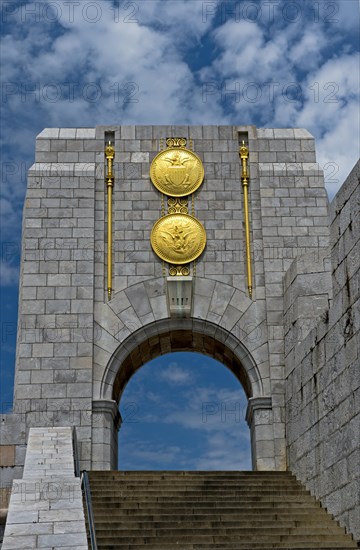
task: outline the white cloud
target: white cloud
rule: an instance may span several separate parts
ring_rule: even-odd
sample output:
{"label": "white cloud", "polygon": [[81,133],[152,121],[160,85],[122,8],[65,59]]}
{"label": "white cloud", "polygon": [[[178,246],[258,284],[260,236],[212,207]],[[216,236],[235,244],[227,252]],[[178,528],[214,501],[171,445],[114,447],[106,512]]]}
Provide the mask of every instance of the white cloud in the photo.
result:
{"label": "white cloud", "polygon": [[163,469],[174,462],[178,461],[183,453],[183,451],[180,447],[154,443],[153,441],[142,441],[134,443],[130,442],[126,443],[120,447],[120,468],[123,456],[131,465],[131,469],[149,469],[149,463],[153,469],[154,468]]}
{"label": "white cloud", "polygon": [[153,391],[150,391],[146,392],[146,398],[151,402],[156,403],[160,403],[161,401],[161,396],[157,393]]}
{"label": "white cloud", "polygon": [[[329,13],[329,7],[328,5],[328,10],[327,17],[333,19],[336,24],[341,32],[348,31],[352,32],[356,35],[358,35],[359,28],[360,10],[359,0],[339,0],[336,2],[330,4],[336,4],[336,9],[334,10],[334,7],[330,7],[331,11],[335,11],[335,13]],[[326,2],[326,0],[321,1]]]}
{"label": "white cloud", "polygon": [[302,110],[295,115],[295,125],[309,129],[316,139],[317,153],[317,159],[324,172],[327,189],[330,197],[334,195],[346,178],[359,156],[360,116],[359,118],[360,82],[359,66],[360,60],[359,54],[345,55],[329,60],[318,70],[308,75],[306,89],[306,100]]}
{"label": "white cloud", "polygon": [[240,442],[235,430],[232,434],[217,433],[208,439],[207,443],[207,447],[201,455],[196,461],[196,468],[199,470],[251,470],[251,457],[248,448],[244,448],[244,440]]}
{"label": "white cloud", "polygon": [[303,36],[300,39],[289,51],[289,60],[299,68],[303,69],[310,70],[318,66],[322,59],[322,49],[326,46],[327,42],[326,36],[321,29],[319,29],[318,25],[313,25],[305,29]]}
{"label": "white cloud", "polygon": [[[8,225],[12,226],[15,223],[16,219],[16,213],[14,209],[14,205],[10,200],[6,198],[2,198],[1,200],[0,198],[0,213],[2,226],[5,228],[4,219],[6,218],[10,224]],[[4,191],[8,191],[9,187],[5,185],[4,186]]]}
{"label": "white cloud", "polygon": [[[266,127],[304,127],[315,136],[319,163],[324,170],[327,189],[331,197],[338,189],[358,159],[359,143],[359,54],[349,53],[347,47],[339,47],[330,58],[325,57],[333,43],[339,45],[339,24],[325,25],[326,14],[322,5],[320,22],[304,26],[302,21],[287,26],[280,25],[269,39],[266,29],[255,23],[229,20],[213,32],[219,50],[211,65],[203,69],[200,74],[205,88],[210,93],[206,96],[208,105],[234,110],[234,116],[251,125],[255,117]],[[237,95],[228,93],[235,90]]]}
{"label": "white cloud", "polygon": [[179,366],[175,363],[171,363],[167,368],[163,369],[159,376],[160,380],[164,381],[171,385],[181,386],[188,385],[192,383],[194,379],[193,373]]}
{"label": "white cloud", "polygon": [[325,181],[330,199],[335,195],[340,186],[345,180],[351,169],[355,164],[359,156],[358,144],[354,134],[359,133],[359,116],[358,107],[355,102],[343,109],[343,117],[335,124],[332,131],[327,131],[322,138],[317,139],[317,156],[319,164],[324,170]]}
{"label": "white cloud", "polygon": [[[327,23],[330,16],[325,5],[319,7],[319,23],[312,10],[307,26],[302,19],[291,25],[281,15],[281,3],[272,31],[260,18],[257,22],[229,19],[211,32],[215,10],[204,10],[203,2],[150,0],[136,4],[136,12],[131,16],[131,8],[114,11],[112,2],[102,2],[100,20],[93,24],[86,20],[82,5],[74,7],[74,18],[69,18],[69,8],[63,8],[61,18],[62,31],[55,36],[50,17],[41,17],[34,25],[29,17],[24,23],[18,11],[18,25],[13,27],[13,34],[3,37],[2,49],[8,53],[4,56],[3,77],[5,84],[12,85],[3,107],[8,110],[9,119],[16,114],[18,120],[24,120],[22,127],[14,128],[6,140],[18,145],[18,154],[33,154],[34,134],[33,129],[42,119],[47,126],[92,126],[97,124],[118,123],[164,124],[169,123],[200,124],[255,123],[267,126],[304,126],[320,140],[326,134],[327,140],[319,144],[320,151],[335,139],[340,121],[348,116],[342,104],[325,105],[314,101],[314,90],[307,89],[317,83],[338,82],[345,99],[352,93],[356,71],[344,45],[338,49],[338,59],[325,61],[324,56],[331,42],[340,43],[340,21],[353,21],[356,8],[354,2],[339,3],[338,23]],[[189,48],[200,47],[208,32],[216,46],[211,61],[196,73],[187,62]],[[351,169],[357,144],[354,139],[344,147],[350,154],[342,155],[341,162],[345,165],[340,178]],[[284,91],[288,85],[295,82],[301,87],[304,102],[290,103]],[[233,103],[231,93],[238,85],[240,92],[237,103]],[[36,6],[45,6],[46,2],[28,3],[27,11]],[[97,101],[90,101],[88,94],[91,90],[98,93]],[[299,81],[298,68],[307,71],[307,76]],[[213,94],[203,94],[208,84],[213,86]],[[276,97],[272,102],[269,84],[274,87]],[[36,94],[26,91],[31,84],[37,87]],[[24,183],[18,183],[18,195],[24,192]],[[68,96],[69,85],[75,96],[71,101]],[[58,92],[58,101],[52,101],[50,95]]]}
{"label": "white cloud", "polygon": [[139,3],[139,10],[137,14],[140,24],[151,25],[161,29],[172,36],[172,40],[179,44],[188,42],[190,40],[198,40],[209,30],[217,10],[207,9],[203,2],[188,0],[167,0],[165,3],[163,0],[147,1]]}
{"label": "white cloud", "polygon": [[204,433],[212,434],[217,432],[226,433],[232,433],[235,427],[238,433],[247,433],[248,429],[245,420],[247,401],[241,387],[237,390],[230,390],[226,388],[219,388],[210,386],[206,387],[197,385],[192,388],[182,393],[182,402],[181,407],[173,408],[168,408],[168,414],[158,420],[164,423],[177,425],[187,429],[202,431]]}
{"label": "white cloud", "polygon": [[264,40],[262,30],[255,24],[244,21],[238,23],[234,21],[229,21],[214,32],[214,37],[219,47],[221,47],[222,52],[212,66],[223,75],[229,76],[233,74],[240,76],[244,74],[248,75],[264,45]]}
{"label": "white cloud", "polygon": [[12,265],[0,259],[0,286],[17,286],[18,284],[19,272],[19,268]]}

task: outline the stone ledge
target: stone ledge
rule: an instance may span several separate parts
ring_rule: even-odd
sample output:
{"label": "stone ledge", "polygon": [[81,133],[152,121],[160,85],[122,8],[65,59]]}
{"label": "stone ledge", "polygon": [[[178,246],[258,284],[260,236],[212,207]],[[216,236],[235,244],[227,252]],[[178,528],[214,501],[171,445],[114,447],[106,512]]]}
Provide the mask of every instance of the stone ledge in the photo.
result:
{"label": "stone ledge", "polygon": [[35,162],[29,169],[28,173],[29,177],[33,176],[42,177],[66,177],[70,176],[85,177],[94,177],[96,173],[96,164],[93,162],[84,163],[76,162]]}

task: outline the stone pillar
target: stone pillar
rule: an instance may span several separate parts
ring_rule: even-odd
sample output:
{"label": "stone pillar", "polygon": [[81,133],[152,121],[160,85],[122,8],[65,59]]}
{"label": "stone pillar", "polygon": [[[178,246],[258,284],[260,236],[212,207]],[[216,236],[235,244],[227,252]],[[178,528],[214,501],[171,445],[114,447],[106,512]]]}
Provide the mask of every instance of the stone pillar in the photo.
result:
{"label": "stone pillar", "polygon": [[275,451],[273,427],[273,419],[272,402],[271,397],[258,397],[249,399],[246,415],[246,419],[250,429],[251,433],[252,461],[254,470],[277,470],[275,456]]}
{"label": "stone pillar", "polygon": [[116,401],[112,400],[95,400],[93,404],[92,433],[92,470],[117,470],[118,445],[118,434],[122,421],[120,413]]}

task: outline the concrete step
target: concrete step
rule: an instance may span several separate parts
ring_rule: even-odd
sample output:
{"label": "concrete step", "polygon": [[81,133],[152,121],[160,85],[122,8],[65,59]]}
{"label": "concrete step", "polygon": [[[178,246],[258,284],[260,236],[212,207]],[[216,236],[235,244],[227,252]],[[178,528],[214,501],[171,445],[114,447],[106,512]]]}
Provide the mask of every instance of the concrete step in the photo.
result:
{"label": "concrete step", "polygon": [[[234,542],[236,543],[213,543],[210,548],[208,543],[204,544],[183,544],[181,543],[176,545],[176,550],[210,550],[216,550],[272,550],[281,548],[284,550],[344,550],[347,548],[353,548],[353,546],[330,546],[326,543],[318,542],[315,548],[312,542],[308,543],[306,542],[294,543],[290,546],[286,543],[265,544],[261,543],[252,543],[250,548],[248,543]],[[117,543],[106,546],[106,550],[171,550],[167,544],[156,543],[154,544],[115,544]],[[105,550],[105,547],[99,547],[100,550]]]}
{"label": "concrete step", "polygon": [[240,486],[236,487],[232,486],[214,487],[203,486],[195,487],[164,487],[160,486],[146,487],[127,487],[123,485],[119,487],[101,487],[96,484],[95,488],[92,484],[92,493],[94,496],[99,495],[106,495],[106,496],[126,493],[150,495],[154,494],[173,495],[197,494],[201,492],[207,495],[219,495],[226,494],[251,496],[258,495],[281,495],[285,494],[290,495],[304,494],[304,490],[299,487],[295,488],[291,487],[282,488],[278,486],[274,487],[266,486],[262,487],[247,487],[245,488]]}
{"label": "concrete step", "polygon": [[[155,537],[159,538],[172,537],[182,538],[186,536],[214,536],[215,534],[219,537],[238,536],[241,538],[248,538],[253,536],[255,527],[251,522],[246,526],[225,526],[221,524],[214,524],[207,527],[201,525],[187,526],[182,525],[175,527],[160,524],[151,528],[147,528],[141,527],[141,532],[138,527],[131,528],[123,526],[117,526],[111,523],[108,527],[102,528],[97,524],[97,535],[100,537],[108,537],[111,528],[111,537],[116,537],[120,538],[137,536],[139,532],[141,533],[141,537]],[[301,536],[321,537],[330,535],[335,537],[341,539],[344,534],[337,525],[332,527],[320,526],[309,526],[307,525],[303,527]],[[266,537],[270,537],[274,536],[282,538],[287,537],[293,538],[297,536],[299,526],[289,527],[281,527],[277,525],[267,526],[266,530],[260,525],[261,530],[266,533]]]}
{"label": "concrete step", "polygon": [[188,524],[198,522],[207,524],[210,522],[234,523],[237,525],[252,523],[253,524],[259,523],[261,525],[273,524],[275,521],[278,526],[281,523],[288,525],[289,523],[297,525],[308,524],[318,525],[320,520],[322,524],[334,524],[333,519],[322,508],[315,511],[301,510],[288,514],[283,513],[270,513],[266,510],[258,510],[253,513],[239,514],[237,511],[233,513],[226,513],[221,510],[217,514],[213,509],[206,514],[197,514],[191,513],[181,515],[165,513],[154,515],[145,514],[140,510],[122,510],[120,515],[115,512],[110,518],[108,512],[96,512],[96,521],[99,526],[104,523],[121,523],[129,525],[133,523],[155,524],[162,523],[184,523]]}
{"label": "concrete step", "polygon": [[[210,549],[213,544],[239,543],[248,544],[248,550],[252,550],[255,543],[278,545],[278,547],[293,548],[294,543],[302,547],[304,543],[312,544],[314,550],[318,548],[318,542],[328,546],[332,546],[338,550],[345,548],[356,548],[353,542],[344,541],[344,537],[329,535],[316,535],[312,534],[295,536],[297,535],[260,534],[252,532],[252,535],[234,535],[230,534],[222,535],[217,535],[216,533],[203,535],[196,533],[187,535],[181,534],[177,536],[162,536],[161,543],[167,545],[169,549],[177,548],[184,543],[188,543],[193,545],[200,544],[207,544]],[[137,544],[141,544],[145,547],[149,544],[157,545],[160,541],[158,536],[152,536],[144,537],[140,534],[137,536],[110,536],[98,537],[98,544],[99,548],[108,548],[115,544],[130,545]]]}
{"label": "concrete step", "polygon": [[[196,503],[192,502],[184,503],[166,503],[165,507],[163,502],[159,502],[157,507],[154,503],[125,502],[109,503],[101,506],[96,502],[93,503],[97,511],[108,514],[110,510],[114,511],[118,509],[124,514],[129,513],[134,514],[137,512],[141,514],[156,514],[167,513],[188,515],[189,514],[210,514],[219,513],[226,514],[230,513],[247,514],[263,514],[266,512],[272,512],[277,514],[277,516],[291,514],[293,512],[297,513],[303,510],[304,512],[309,513],[309,507],[307,502],[297,503],[270,503],[272,502],[258,503],[250,507],[245,503],[239,502],[222,504],[218,502],[210,503]],[[315,510],[321,510],[320,506],[317,502]]]}
{"label": "concrete step", "polygon": [[134,482],[119,480],[114,480],[109,482],[93,480],[92,485],[93,489],[116,489],[119,487],[135,490],[141,489],[146,490],[153,490],[159,488],[177,490],[199,490],[197,489],[216,490],[219,488],[232,488],[240,490],[261,490],[265,489],[294,490],[304,490],[300,483],[296,482],[292,483],[288,482],[275,481],[253,482],[247,482],[244,488],[244,480],[229,481],[217,481],[213,480],[209,481],[205,480],[199,481],[174,482],[167,480],[160,480],[149,482],[143,482],[140,480]]}
{"label": "concrete step", "polygon": [[[124,483],[138,483],[151,484],[160,482],[164,482],[177,484],[208,483],[233,483],[246,481],[253,484],[279,483],[290,484],[299,483],[294,476],[289,476],[257,475],[254,477],[249,477],[249,475],[239,475],[235,473],[223,475],[224,474],[215,475],[212,471],[210,476],[203,473],[193,472],[198,475],[184,475],[181,471],[177,477],[174,472],[168,473],[164,473],[150,472],[151,475],[147,476],[143,473],[139,472],[126,472],[126,475],[117,475],[112,472],[104,472],[94,472],[93,481],[109,483],[116,481]],[[103,474],[109,473],[108,477]]]}
{"label": "concrete step", "polygon": [[[267,505],[276,507],[277,504],[283,504],[285,495],[262,495],[248,496],[224,495],[220,496],[203,494],[191,495],[185,494],[183,497],[180,495],[167,496],[123,494],[115,496],[108,496],[102,495],[92,499],[99,503],[107,504],[112,503],[137,503],[140,505],[163,503],[172,506],[181,503],[187,506],[191,505],[198,506],[206,503],[206,505],[235,505],[239,504],[242,507],[257,503],[261,505]],[[309,504],[309,496],[299,495],[290,495],[285,498],[288,505],[305,504]],[[315,506],[321,506],[317,502]]]}
{"label": "concrete step", "polygon": [[104,472],[89,472],[95,523],[99,550],[112,549],[164,550],[227,549],[239,550],[302,549],[317,549],[338,550],[358,547],[355,543],[310,494],[291,474],[284,472]]}
{"label": "concrete step", "polygon": [[123,478],[130,477],[128,478],[142,477],[149,479],[156,477],[172,477],[177,479],[184,478],[194,478],[203,477],[210,478],[231,477],[246,477],[252,479],[266,477],[290,479],[289,478],[295,479],[295,477],[290,471],[271,471],[265,470],[259,471],[246,470],[242,471],[236,470],[226,470],[222,471],[212,470],[144,470],[93,470],[94,475],[98,476]]}
{"label": "concrete step", "polygon": [[[301,527],[305,527],[315,532],[319,530],[322,532],[345,535],[345,530],[333,522],[321,525],[318,521],[283,521],[285,520],[277,521],[275,525],[274,522],[257,520],[245,521],[212,521],[186,520],[186,529],[215,529],[219,530],[224,529],[248,529],[251,524],[251,529],[260,528],[271,531],[276,524],[276,529],[290,531]],[[96,517],[96,527],[98,533],[111,530],[124,532],[124,530],[132,531],[137,530],[142,532],[149,531],[156,531],[164,529],[173,530],[183,528],[184,521],[149,521],[145,522],[131,521],[119,521],[116,517],[111,521],[99,521]]]}
{"label": "concrete step", "polygon": [[152,482],[160,480],[167,480],[177,482],[208,481],[214,481],[216,482],[228,480],[232,482],[234,480],[247,480],[252,482],[273,481],[296,482],[296,477],[286,472],[217,472],[213,471],[209,472],[203,472],[199,471],[193,472],[171,471],[167,472],[161,471],[152,471],[148,472],[136,471],[129,471],[125,472],[115,471],[92,471],[91,473],[94,480],[102,480],[110,482],[114,480],[119,480],[134,482],[138,481]]}

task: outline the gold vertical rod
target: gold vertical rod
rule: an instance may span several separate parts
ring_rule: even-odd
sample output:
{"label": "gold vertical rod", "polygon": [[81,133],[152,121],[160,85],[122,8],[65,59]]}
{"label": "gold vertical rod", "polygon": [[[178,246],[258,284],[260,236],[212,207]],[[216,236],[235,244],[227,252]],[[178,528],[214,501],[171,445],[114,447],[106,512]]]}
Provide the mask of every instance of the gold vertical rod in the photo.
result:
{"label": "gold vertical rod", "polygon": [[108,258],[107,272],[108,294],[108,299],[111,300],[112,286],[112,186],[108,184],[108,244],[107,248]]}
{"label": "gold vertical rod", "polygon": [[251,257],[250,234],[249,209],[249,200],[248,196],[249,180],[247,165],[247,161],[249,157],[249,151],[245,144],[243,140],[239,153],[242,165],[242,173],[241,178],[244,196],[244,207],[245,229],[246,254],[247,279],[249,296],[252,297],[252,268]]}
{"label": "gold vertical rod", "polygon": [[107,214],[107,231],[108,235],[107,244],[107,282],[108,300],[112,299],[111,298],[112,290],[112,193],[114,184],[113,165],[115,154],[115,150],[110,141],[105,150],[105,155],[107,162],[107,170],[106,181],[108,197]]}
{"label": "gold vertical rod", "polygon": [[[165,216],[165,198],[163,193],[162,192],[161,199],[161,215],[162,217]],[[162,274],[165,279],[166,276],[166,265],[164,259],[162,262]],[[159,149],[161,152],[164,148],[164,139],[162,138],[160,138],[159,145]]]}

